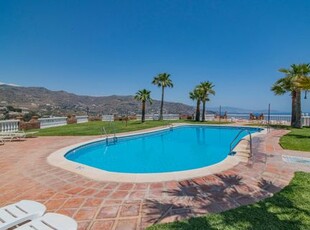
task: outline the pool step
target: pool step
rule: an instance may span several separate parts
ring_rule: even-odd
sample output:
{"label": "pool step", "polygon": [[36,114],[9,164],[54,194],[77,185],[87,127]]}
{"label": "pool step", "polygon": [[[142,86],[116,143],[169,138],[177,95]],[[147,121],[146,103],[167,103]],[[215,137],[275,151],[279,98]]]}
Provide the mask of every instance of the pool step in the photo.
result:
{"label": "pool step", "polygon": [[251,155],[250,146],[250,144],[248,140],[244,140],[244,139],[239,142],[239,143],[234,149],[235,154],[233,155],[236,157],[238,157],[241,162],[248,162],[249,159]]}

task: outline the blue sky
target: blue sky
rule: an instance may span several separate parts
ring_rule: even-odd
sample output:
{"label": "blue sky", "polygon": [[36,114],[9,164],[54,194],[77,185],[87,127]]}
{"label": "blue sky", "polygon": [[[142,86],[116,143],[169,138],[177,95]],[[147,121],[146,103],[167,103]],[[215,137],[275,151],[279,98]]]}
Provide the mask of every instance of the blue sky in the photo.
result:
{"label": "blue sky", "polygon": [[[144,88],[151,90],[153,99],[160,99],[160,90],[150,83],[154,76],[162,72],[170,73],[175,87],[166,91],[166,100],[195,105],[188,97],[188,93],[199,83],[206,80],[212,81],[215,86],[216,96],[212,97],[208,106],[214,107],[222,105],[253,109],[264,109],[271,103],[272,108],[281,111],[290,111],[290,96],[274,96],[270,89],[271,85],[283,75],[276,71],[282,67],[288,67],[294,63],[310,63],[310,0],[244,0],[184,1],[180,0],[154,1],[127,0],[83,1],[29,1],[1,0],[0,5],[0,82],[12,83],[24,86],[42,86],[52,90],[64,90],[83,95],[132,95],[138,90]],[[302,101],[304,111],[310,111],[310,99]]]}

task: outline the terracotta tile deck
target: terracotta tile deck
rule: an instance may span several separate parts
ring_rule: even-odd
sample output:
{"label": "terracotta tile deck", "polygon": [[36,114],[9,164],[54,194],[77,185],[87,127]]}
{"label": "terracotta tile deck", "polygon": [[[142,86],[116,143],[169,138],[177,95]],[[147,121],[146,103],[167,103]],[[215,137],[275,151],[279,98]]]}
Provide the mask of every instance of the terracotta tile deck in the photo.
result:
{"label": "terracotta tile deck", "polygon": [[167,222],[214,212],[219,212],[247,204],[253,203],[270,196],[287,185],[292,178],[294,171],[310,171],[310,167],[298,164],[289,164],[282,161],[281,155],[310,156],[310,153],[283,150],[278,144],[279,138],[287,132],[275,129],[265,136],[254,138],[254,156],[253,161],[246,163],[241,163],[235,167],[218,174],[184,181],[175,181],[160,183],[145,184],[123,183],[100,182],[88,179],[81,176],[49,165],[46,160],[49,154],[58,149],[76,143],[92,139],[95,137],[48,137],[30,138],[24,141],[16,142],[9,142],[0,147],[0,207],[24,199],[31,199],[44,203],[50,212],[62,213],[77,219],[80,229],[98,229],[102,230],[107,229],[142,229],[155,223]]}

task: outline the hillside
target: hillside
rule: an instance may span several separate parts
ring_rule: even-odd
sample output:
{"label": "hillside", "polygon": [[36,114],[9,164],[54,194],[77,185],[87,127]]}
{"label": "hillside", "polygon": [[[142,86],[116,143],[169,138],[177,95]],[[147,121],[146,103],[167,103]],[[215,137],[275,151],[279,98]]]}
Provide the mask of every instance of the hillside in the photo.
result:
{"label": "hillside", "polygon": [[[19,87],[7,85],[0,85],[0,107],[9,105],[14,107],[37,112],[43,115],[52,115],[57,116],[70,114],[85,115],[88,107],[90,114],[114,114],[141,113],[141,103],[135,100],[133,96],[115,96],[117,95],[96,97],[92,96],[83,96],[70,93],[63,91],[52,91],[42,87]],[[165,102],[164,106],[164,110],[166,113],[185,114],[190,114],[194,111],[193,107],[181,103]],[[158,112],[160,105],[160,101],[154,100],[152,105],[147,105],[147,113],[154,113]]]}

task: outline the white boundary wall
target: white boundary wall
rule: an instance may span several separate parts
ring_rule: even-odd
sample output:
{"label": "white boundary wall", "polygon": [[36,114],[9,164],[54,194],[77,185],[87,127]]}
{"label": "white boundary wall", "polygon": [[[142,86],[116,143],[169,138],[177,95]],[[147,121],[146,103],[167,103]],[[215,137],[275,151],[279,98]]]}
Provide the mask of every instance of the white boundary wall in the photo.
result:
{"label": "white boundary wall", "polygon": [[67,125],[67,117],[54,117],[52,118],[40,118],[38,119],[40,123],[40,128],[43,129],[41,128],[46,128],[60,126]]}
{"label": "white boundary wall", "polygon": [[[179,114],[163,114],[163,120],[179,120]],[[158,120],[159,118],[159,114],[145,114],[145,120]],[[141,120],[142,115],[141,114],[137,114],[137,116],[136,114],[137,120]]]}
{"label": "white boundary wall", "polygon": [[102,115],[102,121],[114,121],[114,115]]}
{"label": "white boundary wall", "polygon": [[78,123],[83,123],[88,122],[88,116],[76,116],[77,122]]}

